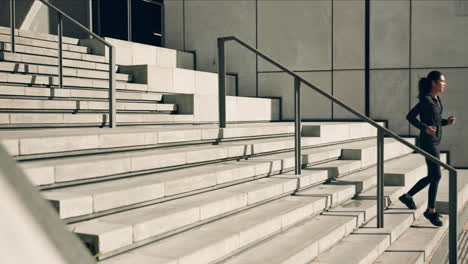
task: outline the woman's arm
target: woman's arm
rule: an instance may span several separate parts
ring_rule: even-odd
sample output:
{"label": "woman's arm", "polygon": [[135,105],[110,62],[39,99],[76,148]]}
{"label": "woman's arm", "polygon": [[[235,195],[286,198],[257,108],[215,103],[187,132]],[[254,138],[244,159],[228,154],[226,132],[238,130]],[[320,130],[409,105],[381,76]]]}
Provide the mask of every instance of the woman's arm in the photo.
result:
{"label": "woman's arm", "polygon": [[414,126],[419,129],[425,132],[428,126],[422,122],[418,119],[417,118],[418,115],[421,111],[422,105],[420,101],[419,103],[414,106],[408,113],[406,117],[407,120]]}

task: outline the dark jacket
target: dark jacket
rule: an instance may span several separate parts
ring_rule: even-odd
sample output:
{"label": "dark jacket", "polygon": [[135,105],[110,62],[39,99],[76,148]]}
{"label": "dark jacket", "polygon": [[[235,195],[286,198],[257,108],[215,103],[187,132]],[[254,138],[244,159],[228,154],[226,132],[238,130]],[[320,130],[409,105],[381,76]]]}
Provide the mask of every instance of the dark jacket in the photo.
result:
{"label": "dark jacket", "polygon": [[[427,95],[420,99],[419,103],[414,106],[409,112],[406,117],[409,122],[420,130],[419,143],[422,144],[434,144],[436,145],[440,143],[442,135],[442,126],[448,125],[448,120],[442,118],[442,114],[443,108],[442,103],[439,96],[438,98],[439,104],[431,95]],[[437,131],[432,135],[426,134],[426,128],[429,126],[433,126],[437,128]],[[419,114],[419,120],[416,118]]]}

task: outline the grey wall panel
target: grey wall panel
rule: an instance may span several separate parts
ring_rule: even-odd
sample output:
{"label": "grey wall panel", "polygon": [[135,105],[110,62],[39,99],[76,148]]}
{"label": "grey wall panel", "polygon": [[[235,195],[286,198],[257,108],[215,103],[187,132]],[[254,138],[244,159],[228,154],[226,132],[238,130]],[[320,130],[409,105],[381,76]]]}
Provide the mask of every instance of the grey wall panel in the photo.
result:
{"label": "grey wall panel", "polygon": [[165,46],[168,48],[182,50],[184,49],[183,22],[184,21],[183,16],[183,0],[167,0],[163,3],[165,3]]}
{"label": "grey wall panel", "polygon": [[[431,70],[419,70],[415,69],[417,70],[411,70],[411,78],[412,80],[410,84],[410,94],[411,94],[410,98],[410,102],[411,108],[415,106],[418,102],[419,101],[417,97],[418,95],[418,85],[419,79],[426,76]],[[410,134],[415,136],[419,135],[419,130],[413,126],[411,124],[410,127]]]}
{"label": "grey wall panel", "polygon": [[[52,0],[51,3],[77,21],[83,25],[89,28],[89,20],[88,16],[89,8],[89,0],[75,0],[71,1],[67,0]],[[72,23],[64,19],[64,35],[67,36],[79,38],[88,38],[89,34],[84,31],[80,28]],[[51,12],[50,21],[50,30],[49,30],[51,34],[57,34],[57,17],[52,10]]]}
{"label": "grey wall panel", "polygon": [[467,66],[468,62],[468,50],[465,46],[468,41],[468,16],[461,16],[457,14],[457,8],[459,1],[413,1],[412,56],[412,66],[415,67]]}
{"label": "grey wall panel", "polygon": [[410,0],[398,0],[386,1],[374,0],[371,3],[370,18],[370,68],[396,68],[409,67],[409,52],[410,26]]}
{"label": "grey wall panel", "polygon": [[[335,71],[333,74],[333,95],[349,106],[365,115],[365,98],[364,73],[363,69],[358,71]],[[333,119],[355,119],[360,120],[355,115],[342,108],[341,106],[334,104],[333,113]]]}
{"label": "grey wall panel", "polygon": [[[259,50],[264,52],[277,60],[285,66],[297,70],[313,70],[322,69],[329,70],[331,67],[331,1],[325,1],[258,1],[258,44]],[[259,59],[259,71],[276,71],[277,68]]]}
{"label": "grey wall panel", "polygon": [[[186,35],[185,37],[187,50],[196,50],[197,54],[197,66],[199,70],[213,72],[218,72],[217,55],[217,38],[220,37],[233,35],[238,37],[252,46],[256,47],[256,42],[255,23],[256,19],[255,6],[255,1],[185,1],[186,16],[185,21]],[[244,96],[251,96],[256,94],[256,60],[254,54],[236,44],[229,43],[226,45],[227,59],[227,72],[239,73],[239,95]]]}
{"label": "grey wall panel", "polygon": [[[16,28],[19,28],[23,22],[34,1],[35,0],[16,0],[15,5],[16,12],[15,13],[16,17],[15,21],[16,25]],[[10,27],[10,0],[0,0],[0,26],[6,27]]]}
{"label": "grey wall panel", "polygon": [[406,119],[406,115],[409,109],[409,79],[410,75],[409,70],[372,70],[370,73],[370,117],[373,119],[388,120],[390,129],[398,134],[404,135],[408,135],[409,131],[409,124]]}
{"label": "grey wall panel", "polygon": [[[447,126],[443,128],[443,139],[440,146],[441,150],[450,150],[451,152],[452,165],[457,166],[464,167],[468,166],[468,158],[465,154],[468,147],[468,141],[466,140],[468,127],[468,115],[465,114],[468,112],[468,104],[466,104],[466,76],[468,76],[468,69],[447,69],[441,70],[446,78],[447,86],[445,91],[440,95],[444,108],[442,117],[447,118],[451,115],[457,116],[457,122],[455,126]],[[417,82],[419,78],[426,75],[431,69],[426,70],[414,70],[412,74],[413,78],[412,87],[412,104],[416,104],[417,100]],[[419,133],[417,129],[413,129],[413,133],[416,135]]]}
{"label": "grey wall panel", "polygon": [[364,41],[365,29],[365,0],[350,0],[348,1],[333,1],[333,67],[336,69],[363,69],[365,59],[364,55],[365,49]]}
{"label": "grey wall panel", "polygon": [[[285,120],[292,120],[294,117],[294,82],[292,77],[285,73],[261,73],[259,76],[259,96],[272,97],[282,97],[282,118]],[[331,119],[331,102],[310,88],[302,84],[301,87],[301,111],[302,119]],[[315,72],[299,73],[300,76],[313,84],[327,93],[331,93],[331,71],[326,72]]]}

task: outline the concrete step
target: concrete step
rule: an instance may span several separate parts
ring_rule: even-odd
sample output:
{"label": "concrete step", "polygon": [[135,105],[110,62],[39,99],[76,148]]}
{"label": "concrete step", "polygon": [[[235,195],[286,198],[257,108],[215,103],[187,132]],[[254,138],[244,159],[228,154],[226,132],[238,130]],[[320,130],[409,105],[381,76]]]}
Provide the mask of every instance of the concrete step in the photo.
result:
{"label": "concrete step", "polygon": [[[281,158],[276,155],[271,155],[262,160],[256,160],[224,163],[168,172],[150,174],[134,178],[126,178],[109,182],[104,182],[44,192],[48,199],[53,202],[62,218],[74,217],[98,212],[164,197],[215,186],[256,176],[269,175],[293,168],[294,163],[285,163],[285,157]],[[295,179],[299,188],[304,188],[312,184],[328,179],[328,172],[324,170],[309,170],[305,169],[300,176],[289,173],[274,176],[274,178],[289,179]],[[345,187],[330,185],[319,187],[321,196],[335,189],[338,196],[341,188],[345,193],[338,198],[330,199],[331,204],[349,198],[346,192],[352,195],[360,190],[354,187],[354,182]],[[325,161],[330,157],[338,158],[341,149],[346,148],[346,144],[336,145],[335,149],[327,148],[320,148],[304,152],[303,157],[314,156],[321,156]],[[375,176],[368,170],[363,173],[356,173],[351,180],[355,180],[359,176],[366,175],[375,185]],[[144,192],[138,191],[147,188],[151,191],[152,186],[164,187],[162,192],[155,192],[149,196]],[[284,167],[271,166],[275,163],[281,163]],[[365,183],[367,179],[363,179],[361,186],[371,185]],[[83,207],[77,207],[78,201],[82,201]],[[97,204],[112,204],[105,206],[101,206]],[[305,165],[307,159],[303,159]],[[339,181],[341,185],[345,181]],[[132,200],[126,200],[130,196]]]}
{"label": "concrete step", "polygon": [[353,234],[345,238],[335,245],[328,251],[320,255],[310,263],[318,264],[329,263],[343,263],[343,259],[346,259],[346,263],[357,263],[361,264],[372,263],[380,253],[382,253],[390,244],[389,237],[386,235],[355,235]]}
{"label": "concrete step", "polygon": [[[39,87],[17,86],[0,85],[0,95],[13,96],[38,97],[57,98],[91,98],[108,99],[109,94],[107,90],[76,88],[65,88]],[[125,99],[127,100],[150,101],[161,101],[163,95],[159,93],[136,92],[117,90],[117,100]]]}
{"label": "concrete step", "polygon": [[231,264],[245,264],[268,263],[272,264],[277,263],[287,263],[296,264],[307,263],[316,256],[320,252],[322,252],[352,232],[356,227],[356,221],[354,217],[350,216],[319,215],[302,224],[267,241],[251,248],[222,263]]}
{"label": "concrete step", "polygon": [[[342,185],[334,185],[324,184],[326,185],[321,185],[302,191],[296,192],[295,197],[300,198],[304,198],[311,199],[309,198],[321,199],[323,209],[335,206],[349,199],[355,195],[357,190],[354,184]],[[340,220],[337,222],[344,223],[344,227],[343,227],[336,232],[343,232],[343,235],[348,233],[352,231],[356,226],[357,222],[354,216],[345,216],[340,219],[345,219],[344,221]],[[118,257],[109,260],[109,263],[127,263],[125,259],[139,251],[139,249],[135,249],[131,254],[124,254]],[[360,213],[364,215],[368,211],[375,211],[375,202],[365,201],[360,201],[359,204],[365,204],[369,208],[360,212]],[[151,249],[157,248],[158,243],[164,244],[165,239],[161,241],[143,247],[144,248],[151,248],[150,251],[144,251],[145,253],[150,252],[155,252]],[[187,252],[182,252],[181,256],[177,254],[169,255],[175,259],[180,260]],[[225,255],[218,256],[212,260],[213,256],[206,262],[200,262],[205,263],[213,261],[220,258],[224,258]],[[287,180],[291,180],[291,178],[286,176],[285,179],[283,175],[279,175],[271,178],[279,178]],[[178,234],[179,239],[185,238],[187,233],[192,232],[190,231],[184,233]],[[202,227],[199,227],[209,231],[211,224],[207,225]],[[337,217],[329,216],[322,216],[333,220],[337,220]],[[206,236],[214,236],[211,232],[206,234]],[[292,181],[297,186],[301,186],[296,181]],[[216,242],[211,245],[206,246],[212,247],[216,246]],[[167,249],[169,251],[173,251],[175,248]],[[139,217],[134,216],[130,219],[135,219]],[[244,248],[248,245],[241,246],[238,248]],[[173,246],[175,246],[175,243],[169,243]],[[337,212],[341,212],[342,210],[337,209]],[[232,252],[228,252],[227,255],[234,253]],[[257,208],[249,210],[253,211]],[[185,241],[189,242],[189,240],[185,239]],[[213,249],[213,253],[217,250]],[[196,254],[195,252],[191,252],[192,254]],[[335,199],[330,199],[331,196]],[[350,207],[348,204],[346,208]],[[344,232],[347,228],[348,231]],[[240,264],[245,262],[241,261]],[[326,172],[323,169],[322,172]],[[156,255],[154,255],[160,257],[162,256]],[[164,254],[163,257],[167,257]],[[320,177],[324,178],[323,175]],[[365,218],[364,216],[360,218]],[[189,239],[191,237],[188,235]],[[170,240],[171,238],[167,239]]]}
{"label": "concrete step", "polygon": [[[106,154],[62,159],[54,159],[24,163],[24,168],[27,174],[33,182],[39,185],[101,177],[110,175],[149,170],[154,169],[187,164],[225,159],[230,158],[246,157],[254,154],[263,153],[271,151],[270,149],[266,150],[258,149],[256,143],[251,141],[245,142],[240,141],[235,144],[223,144],[206,146],[176,147],[166,149],[146,150],[123,153]],[[284,146],[285,139],[277,139],[279,146]],[[77,167],[80,167],[79,175],[75,175]],[[258,140],[259,144],[263,144],[265,140]],[[357,167],[360,163],[359,161],[355,161]],[[270,139],[270,144],[275,144]],[[286,141],[291,139],[286,138]]]}
{"label": "concrete step", "polygon": [[[109,103],[105,101],[77,100],[69,99],[70,100],[62,99],[24,99],[16,98],[12,99],[6,98],[0,98],[0,110],[11,110],[15,109],[28,110],[70,110],[74,111],[87,110],[99,110],[108,111],[109,107]],[[126,102],[118,101],[116,105],[117,110],[136,111],[163,111],[170,112],[178,110],[175,104],[168,104],[144,102]]]}
{"label": "concrete step", "polygon": [[[292,123],[249,123],[247,124],[229,124],[227,128],[221,129],[216,125],[178,125],[174,124],[170,125],[148,126],[143,127],[139,126],[123,126],[111,129],[91,128],[44,129],[31,131],[27,130],[0,131],[0,135],[1,141],[11,155],[16,156],[64,152],[81,151],[89,149],[105,151],[107,148],[128,147],[135,147],[149,145],[173,143],[191,141],[200,141],[229,139],[258,136],[287,135],[292,133],[294,126]],[[69,89],[60,89],[57,91],[63,91]]]}
{"label": "concrete step", "polygon": [[[54,76],[41,75],[19,74],[15,74],[0,72],[0,82],[3,82],[11,84],[41,85],[46,86],[57,86],[59,82],[58,77]],[[63,77],[64,86],[71,87],[96,88],[109,88],[109,81],[100,79],[83,78],[69,77]],[[148,91],[148,86],[143,84],[120,82],[116,82],[116,89],[124,89],[140,91]]]}
{"label": "concrete step", "polygon": [[[15,40],[17,44],[29,46],[33,47],[37,47],[53,49],[58,49],[58,43],[49,41],[19,36],[16,36]],[[67,51],[81,53],[89,53],[90,49],[87,47],[70,44],[63,43],[62,48]],[[7,34],[6,34],[0,30],[0,40],[1,42],[10,43],[11,39],[8,32]]]}
{"label": "concrete step", "polygon": [[[100,127],[108,125],[109,118],[107,113],[81,113],[77,114],[71,113],[0,113],[0,127],[8,128],[12,127],[17,128],[21,126],[28,127],[36,127],[43,128],[49,126],[55,127],[58,126],[70,125],[89,126],[98,126]],[[117,115],[117,123],[121,125],[131,125],[167,123],[175,123],[179,122],[184,123],[193,123],[193,115],[158,114],[142,112],[144,113],[133,114],[131,113],[121,113]]]}
{"label": "concrete step", "polygon": [[[299,188],[307,187],[308,185],[324,181],[327,177],[327,172],[324,170],[320,171],[307,171],[302,175],[280,175],[230,187],[212,192],[210,193],[222,193],[231,192],[231,190],[239,190],[244,192],[253,190],[254,194],[247,195],[248,199],[247,205],[252,203],[259,202],[259,197],[264,197],[262,199],[274,197],[280,195],[280,189],[290,192]],[[84,240],[91,244],[91,248],[95,248],[96,253],[106,254],[106,251],[111,251],[119,248],[112,248],[112,242],[117,240],[121,242],[121,239],[111,238],[110,233],[115,233],[118,237],[122,232],[122,228],[127,228],[121,220],[119,223],[117,219],[121,219],[123,214],[126,225],[134,226],[138,225],[138,219],[144,218],[147,221],[153,222],[155,220],[149,220],[141,214],[149,215],[148,210],[144,209],[137,209],[131,212],[125,212],[108,217],[108,216],[101,217],[98,225],[95,220],[89,221],[82,225],[73,226],[74,230],[78,230],[80,226],[84,226],[88,228],[86,233],[84,233]],[[324,198],[324,193],[332,193],[332,197],[338,197],[335,199],[329,199],[327,196],[325,202],[326,207],[334,206],[355,195],[356,189],[353,183],[347,186],[339,185],[323,185],[299,192],[296,196]],[[217,201],[216,204],[222,199],[214,197],[209,193],[206,194],[198,195],[187,198],[188,200],[203,201]],[[62,194],[61,197],[71,200],[75,199],[73,206],[77,208],[76,197],[71,197],[84,189],[79,187],[67,195]],[[95,200],[89,199],[89,197],[96,197],[96,194],[88,192],[88,197],[83,197],[87,202],[89,207],[100,203]],[[148,193],[159,193],[154,190],[154,185],[146,181],[145,187],[148,188]],[[173,180],[177,178],[175,173],[167,173],[163,178],[167,178]],[[61,192],[53,191],[43,193],[48,197],[59,194]],[[103,231],[103,225],[102,221],[107,222],[111,221],[113,224]],[[135,197],[135,194],[125,193],[121,194],[126,197]],[[179,185],[192,185],[191,182],[178,182]],[[157,230],[157,226],[153,227],[148,227],[144,230]],[[300,181],[307,177],[307,184],[297,182]],[[140,240],[149,238],[145,236],[137,240],[133,239],[134,243]],[[213,175],[211,185],[215,184],[215,179],[216,175]],[[212,171],[210,168],[200,168],[204,171]],[[265,168],[264,164],[254,164],[254,166],[260,166]],[[155,208],[161,208],[161,204],[150,207]],[[209,181],[205,172],[204,181]],[[153,213],[160,218],[162,213]],[[144,193],[145,191],[140,187],[139,192]],[[248,174],[248,176],[254,175],[252,171]],[[194,172],[188,172],[188,175],[192,175]],[[273,183],[276,187],[267,185]],[[162,220],[156,222],[160,225]],[[89,228],[96,231],[92,233]],[[132,184],[127,181],[127,186]],[[96,190],[96,188],[91,188],[91,191]],[[205,200],[204,195],[209,197]],[[100,198],[103,202],[105,197]],[[102,239],[99,237],[103,237],[109,240]],[[229,175],[234,175],[234,173],[229,173]],[[185,207],[179,205],[178,208]],[[279,188],[280,183],[283,187]],[[253,164],[246,163],[250,166]],[[131,239],[126,240],[131,242]],[[222,212],[226,212],[224,209]],[[93,226],[93,229],[89,226]]]}
{"label": "concrete step", "polygon": [[[294,124],[285,122],[279,123],[249,123],[229,124],[227,128],[219,129],[217,125],[178,125],[142,127],[120,127],[109,130],[105,129],[76,128],[62,129],[43,129],[32,132],[17,129],[13,132],[5,131],[0,132],[4,144],[12,155],[27,155],[51,152],[59,152],[120,147],[125,147],[189,141],[214,140],[279,135],[291,135],[294,131]],[[77,93],[82,91],[91,92],[86,90],[76,90],[68,89],[54,89],[54,93],[68,97],[78,97]],[[47,96],[43,93],[37,94],[36,90],[49,91],[49,88],[30,88],[24,87],[26,95],[36,95]],[[325,122],[303,122],[303,127],[314,126],[330,126]],[[365,138],[368,132],[354,134],[349,139]],[[107,142],[98,142],[98,137],[102,137]],[[291,154],[286,154],[288,161],[291,161]],[[93,90],[89,96],[98,96]],[[80,144],[69,144],[72,142],[80,142]],[[106,138],[112,137],[112,143]],[[309,155],[306,159],[314,159]],[[125,93],[126,96],[135,93]],[[161,95],[149,93],[147,95]],[[70,136],[69,141],[66,136]],[[130,132],[133,136],[129,137]]]}
{"label": "concrete step", "polygon": [[[37,65],[29,63],[20,63],[0,61],[0,71],[12,73],[32,74],[37,75],[58,75],[58,66],[53,66]],[[105,71],[88,70],[84,69],[78,69],[74,68],[64,67],[64,76],[69,77],[89,78],[94,79],[109,79],[109,73]],[[127,74],[116,73],[116,77],[118,81],[128,82],[132,81],[132,76]]]}
{"label": "concrete step", "polygon": [[[55,58],[44,56],[25,54],[14,53],[6,52],[0,52],[0,60],[5,61],[19,63],[29,63],[41,65],[48,65],[57,66],[58,64],[57,58]],[[104,63],[93,62],[77,60],[69,59],[63,59],[63,65],[64,67],[85,69],[105,71],[109,70],[108,64]]]}
{"label": "concrete step", "polygon": [[395,263],[404,264],[424,264],[424,253],[420,252],[384,252],[384,253],[380,255],[378,259],[373,263],[378,264],[391,264]]}
{"label": "concrete step", "polygon": [[[335,261],[329,253],[325,258],[322,254],[332,247],[338,244],[338,248],[333,251],[337,254],[341,252],[352,252],[356,251],[356,255],[349,258],[349,263],[353,263],[354,258],[359,257],[359,247],[359,243],[373,242],[372,246],[379,246],[378,241],[385,245],[384,236],[370,236],[363,231],[364,236],[358,237],[348,236],[357,228],[366,223],[371,226],[376,213],[376,201],[364,198],[359,200],[361,188],[367,189],[375,185],[375,168],[371,168],[342,177],[328,185],[328,190],[316,187],[297,193],[298,196],[326,197],[329,202],[337,204],[353,196],[352,192],[346,193],[346,189],[353,190],[358,199],[349,200],[328,210],[321,215],[306,222],[245,251],[222,263],[230,264],[247,263],[262,263],[262,260],[269,260],[264,263],[334,263]],[[387,163],[400,163],[409,157],[405,156]],[[348,262],[348,258],[337,258],[342,264],[344,259]],[[403,189],[405,187],[390,187],[394,193],[396,188]],[[321,254],[321,259],[315,259]],[[341,198],[338,189],[342,193]]]}
{"label": "concrete step", "polygon": [[[54,76],[41,75],[21,74],[14,74],[10,73],[0,72],[0,83],[17,84],[25,84],[29,86],[35,85],[50,86],[58,86],[58,77]],[[109,80],[85,78],[67,77],[63,77],[64,86],[69,87],[96,88],[100,88],[104,89],[109,87]],[[145,91],[149,91],[148,86],[144,84],[122,82],[118,81],[115,88],[123,90]]]}
{"label": "concrete step", "polygon": [[404,252],[417,252],[423,254],[425,263],[429,261],[433,251],[437,248],[440,241],[448,228],[448,217],[443,217],[444,226],[438,228],[433,226],[424,216],[420,216],[406,232],[387,249],[385,253],[389,258],[393,259],[391,255],[395,252],[399,253]]}
{"label": "concrete step", "polygon": [[238,250],[258,241],[262,240],[316,214],[324,209],[324,198],[308,197],[287,197],[251,209],[229,217],[213,222],[208,225],[199,227],[141,247],[133,250],[129,256],[125,253],[119,256],[102,262],[103,263],[133,263],[132,256],[136,254],[142,257],[148,256],[158,258],[165,261],[159,263],[168,263],[173,260],[177,263],[210,263],[218,259],[234,253]]}
{"label": "concrete step", "polygon": [[[427,198],[427,192],[422,192],[415,196],[415,202],[421,208],[415,211],[404,209],[399,201],[391,205],[385,214],[385,229],[376,229],[376,204],[375,199],[367,199],[368,192],[375,192],[375,187],[361,194],[356,186],[366,186],[365,189],[375,184],[375,167],[345,176],[331,183],[343,188],[355,185],[357,198],[350,200],[336,207],[329,209],[320,216],[312,219],[265,242],[253,247],[222,263],[234,264],[241,263],[259,263],[266,259],[268,263],[342,263],[346,258],[346,263],[370,263],[404,232],[411,224],[416,217],[422,214]],[[325,192],[315,186],[307,191],[307,196],[314,196],[319,197],[323,195],[332,201],[329,197],[335,197],[339,199],[339,195],[330,190]],[[386,187],[386,195],[395,198],[411,186],[404,186],[398,187]],[[408,156],[387,162],[389,165],[402,164],[406,160],[412,160]],[[412,168],[408,167],[404,173],[412,176],[416,165]],[[424,160],[420,159],[419,165],[424,167]],[[391,174],[395,172],[391,169],[385,172]],[[365,225],[353,232],[354,229],[359,227]],[[299,196],[305,192],[298,192]],[[315,187],[317,191],[312,191]]]}
{"label": "concrete step", "polygon": [[[43,192],[47,199],[53,203],[58,211],[61,218],[67,218],[90,214],[134,204],[151,201],[155,199],[177,195],[213,187],[219,187],[256,177],[262,177],[279,173],[279,171],[272,170],[270,161],[259,162],[249,161],[234,161],[173,171],[148,174],[142,176],[77,186],[72,186],[65,188]],[[300,176],[289,173],[280,174],[272,177],[276,179],[294,180],[299,189],[326,180],[327,176],[326,171],[305,171]],[[320,154],[329,155],[330,150],[325,150]]]}
{"label": "concrete step", "polygon": [[[49,34],[36,32],[32,31],[23,30],[19,29],[15,29],[15,35],[28,38],[34,39],[47,40],[45,41],[57,42],[58,40],[58,36],[56,35]],[[79,39],[75,38],[67,37],[63,36],[62,42],[68,44],[76,45],[79,43]],[[7,35],[11,34],[11,29],[8,27],[0,27],[0,33],[3,34],[7,34]]]}
{"label": "concrete step", "polygon": [[[443,236],[447,232],[448,226],[448,216],[444,214],[443,218],[444,226],[439,228],[435,227],[426,219],[421,215],[426,208],[427,196],[427,192],[422,192],[414,197],[418,207],[416,221],[397,239],[393,243],[374,263],[398,263],[394,261],[402,260],[402,263],[428,263],[439,244]],[[462,211],[468,200],[467,192],[468,188],[467,170],[458,170],[458,203],[458,214]],[[444,204],[448,203],[448,190],[449,176],[447,171],[443,171],[443,175],[439,184],[439,188],[436,205],[436,210],[440,213],[444,213]],[[404,210],[405,206],[400,203],[396,203],[389,211],[393,213],[399,213]],[[418,201],[424,201],[419,207]],[[403,259],[403,256],[408,256],[408,259]]]}
{"label": "concrete step", "polygon": [[[25,45],[17,44],[15,48],[15,52],[21,54],[26,54],[58,58],[58,48],[54,49],[45,48],[39,47],[34,47]],[[67,51],[63,51],[62,56],[64,57],[62,58],[84,61],[103,63],[108,63],[108,59],[104,56],[82,53]],[[4,42],[0,42],[0,51],[11,52],[11,44]]]}
{"label": "concrete step", "polygon": [[[156,237],[191,224],[216,218],[224,214],[260,203],[292,193],[296,188],[296,181],[292,179],[282,179],[266,178],[213,191],[145,207],[106,216],[72,225],[75,233],[83,237],[84,241],[91,245],[95,252],[104,255],[127,246],[136,246],[138,242]],[[121,235],[123,228],[132,230],[125,239]],[[120,241],[125,240],[127,243],[115,245],[116,240]],[[107,225],[107,232],[102,232]]]}

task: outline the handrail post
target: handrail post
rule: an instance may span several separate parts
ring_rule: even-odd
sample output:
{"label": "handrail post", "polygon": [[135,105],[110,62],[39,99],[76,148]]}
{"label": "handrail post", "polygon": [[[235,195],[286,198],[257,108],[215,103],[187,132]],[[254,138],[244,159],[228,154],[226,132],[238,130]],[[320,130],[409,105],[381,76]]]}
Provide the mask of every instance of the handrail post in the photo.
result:
{"label": "handrail post", "polygon": [[385,132],[378,128],[377,145],[377,228],[384,228],[384,138]]}
{"label": "handrail post", "polygon": [[165,7],[164,2],[162,2],[161,9],[161,36],[161,47],[165,47]]}
{"label": "handrail post", "polygon": [[58,18],[57,32],[58,34],[58,82],[59,88],[63,88],[64,87],[63,82],[63,20],[62,16],[59,12],[57,16]]}
{"label": "handrail post", "polygon": [[454,170],[450,170],[449,181],[449,264],[457,264],[457,172]]}
{"label": "handrail post", "polygon": [[109,47],[109,128],[113,128],[117,126],[117,122],[116,103],[116,75],[115,71],[116,65],[115,59],[116,61],[116,55],[115,48],[111,47]]}
{"label": "handrail post", "polygon": [[300,109],[301,111],[300,104],[300,87],[301,83],[300,79],[296,77],[294,80],[294,104],[295,112],[294,116],[295,122],[295,174],[300,176],[301,172],[302,163],[301,160],[301,114]]}
{"label": "handrail post", "polygon": [[226,128],[226,88],[225,90],[226,82],[226,75],[225,52],[225,40],[221,38],[218,38],[218,65],[219,63],[218,77],[219,85],[218,83],[219,111],[219,128]]}
{"label": "handrail post", "polygon": [[15,26],[16,28],[15,21],[15,0],[10,0],[10,18],[11,36],[11,52],[14,53],[16,52],[15,45],[16,47],[15,38]]}

